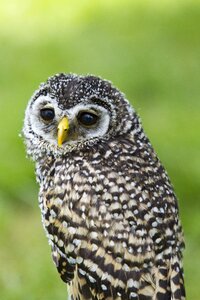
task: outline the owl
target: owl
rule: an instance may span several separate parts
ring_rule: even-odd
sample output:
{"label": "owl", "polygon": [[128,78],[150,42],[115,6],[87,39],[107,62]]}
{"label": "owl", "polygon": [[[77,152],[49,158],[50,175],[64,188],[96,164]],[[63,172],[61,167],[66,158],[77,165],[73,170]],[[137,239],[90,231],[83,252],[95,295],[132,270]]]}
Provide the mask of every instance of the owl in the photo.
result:
{"label": "owl", "polygon": [[42,215],[42,221],[52,252],[53,260],[62,279],[67,285],[72,300],[171,300],[185,300],[185,294],[182,261],[182,251],[184,247],[182,228],[180,223],[176,196],[167,174],[143,130],[139,117],[123,94],[108,81],[91,75],[83,76],[72,74],[57,74],[41,84],[30,100],[26,109],[23,133],[28,155],[34,160],[36,167],[36,177],[40,187],[39,194],[39,204]]}

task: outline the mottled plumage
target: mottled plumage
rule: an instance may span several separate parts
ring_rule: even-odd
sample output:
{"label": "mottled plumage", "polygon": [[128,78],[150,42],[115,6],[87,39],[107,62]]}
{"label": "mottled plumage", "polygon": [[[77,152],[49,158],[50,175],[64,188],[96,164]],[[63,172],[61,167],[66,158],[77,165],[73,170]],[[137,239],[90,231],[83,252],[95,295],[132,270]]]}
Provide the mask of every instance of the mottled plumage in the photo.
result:
{"label": "mottled plumage", "polygon": [[[63,281],[68,283],[71,296],[73,300],[111,300],[115,299],[148,300],[152,299],[165,300],[185,299],[182,263],[183,236],[178,214],[177,200],[168,177],[143,130],[139,118],[122,93],[109,82],[93,76],[79,76],[71,74],[59,74],[48,79],[34,94],[27,107],[23,131],[28,153],[36,163],[36,175],[40,186],[39,199],[43,222],[52,250],[53,259]],[[61,134],[59,127],[62,119],[62,129]]]}

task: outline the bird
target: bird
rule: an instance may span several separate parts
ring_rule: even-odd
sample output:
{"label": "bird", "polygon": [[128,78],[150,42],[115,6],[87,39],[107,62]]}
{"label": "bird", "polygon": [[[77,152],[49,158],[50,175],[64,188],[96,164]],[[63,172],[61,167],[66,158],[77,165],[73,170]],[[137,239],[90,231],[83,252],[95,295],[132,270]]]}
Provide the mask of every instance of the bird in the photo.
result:
{"label": "bird", "polygon": [[152,299],[163,300],[185,300],[183,261],[184,238],[176,195],[167,173],[162,165],[145,133],[139,116],[124,94],[109,81],[93,75],[78,75],[71,73],[59,73],[48,78],[34,93],[27,105],[22,132],[27,154],[35,163],[36,178],[39,185],[39,206],[41,210],[42,221],[51,249],[53,260],[62,280],[67,284],[69,294],[72,300],[148,300]]}

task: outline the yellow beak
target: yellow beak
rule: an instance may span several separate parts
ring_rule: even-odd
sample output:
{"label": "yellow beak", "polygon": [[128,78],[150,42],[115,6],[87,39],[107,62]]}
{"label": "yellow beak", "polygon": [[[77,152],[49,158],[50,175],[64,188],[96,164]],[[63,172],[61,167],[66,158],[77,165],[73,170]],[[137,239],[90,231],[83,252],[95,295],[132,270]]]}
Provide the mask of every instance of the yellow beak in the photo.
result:
{"label": "yellow beak", "polygon": [[67,117],[63,117],[59,123],[57,128],[58,130],[57,140],[59,148],[61,145],[62,147],[62,145],[67,139],[69,127],[69,121]]}

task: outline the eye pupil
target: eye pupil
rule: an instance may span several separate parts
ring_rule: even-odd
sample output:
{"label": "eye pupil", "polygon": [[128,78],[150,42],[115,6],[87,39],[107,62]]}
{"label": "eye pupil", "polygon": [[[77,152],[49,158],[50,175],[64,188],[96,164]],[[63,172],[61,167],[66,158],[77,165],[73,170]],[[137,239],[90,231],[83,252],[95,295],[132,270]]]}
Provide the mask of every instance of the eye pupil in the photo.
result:
{"label": "eye pupil", "polygon": [[79,114],[78,118],[79,122],[83,124],[84,125],[89,126],[93,125],[97,122],[98,118],[98,116],[92,113],[88,112],[83,112]]}
{"label": "eye pupil", "polygon": [[46,121],[50,121],[54,119],[55,115],[54,109],[48,108],[44,108],[40,110],[40,115],[42,119]]}

